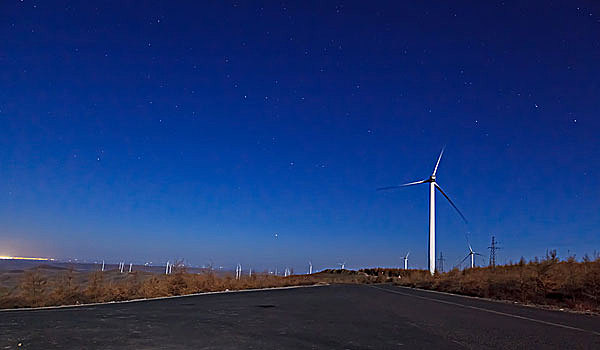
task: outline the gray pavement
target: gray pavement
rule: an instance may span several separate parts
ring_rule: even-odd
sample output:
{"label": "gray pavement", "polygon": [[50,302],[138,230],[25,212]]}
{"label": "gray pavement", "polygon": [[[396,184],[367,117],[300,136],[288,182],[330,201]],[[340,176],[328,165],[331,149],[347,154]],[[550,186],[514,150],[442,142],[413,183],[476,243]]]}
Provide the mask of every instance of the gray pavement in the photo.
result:
{"label": "gray pavement", "polygon": [[384,285],[334,285],[328,286],[206,295],[128,303],[123,303],[48,310],[12,311],[0,312],[0,349],[361,349],[600,349],[600,317],[537,309],[509,304]]}

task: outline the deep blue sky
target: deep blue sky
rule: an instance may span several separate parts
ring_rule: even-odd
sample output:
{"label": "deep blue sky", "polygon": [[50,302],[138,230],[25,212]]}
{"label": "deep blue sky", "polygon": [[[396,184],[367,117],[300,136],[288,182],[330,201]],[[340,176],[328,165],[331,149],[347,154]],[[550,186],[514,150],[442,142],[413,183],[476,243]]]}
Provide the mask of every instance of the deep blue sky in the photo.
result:
{"label": "deep blue sky", "polygon": [[311,258],[318,269],[345,260],[350,267],[400,265],[400,256],[411,250],[410,266],[426,267],[427,256],[428,187],[420,186],[387,193],[375,192],[375,188],[429,177],[442,145],[448,145],[438,173],[438,181],[471,222],[467,227],[438,194],[438,252],[443,251],[449,266],[467,253],[465,235],[469,236],[476,250],[484,252],[493,233],[501,243],[500,261],[542,255],[548,248],[580,256],[600,249],[599,163],[600,157],[600,8],[594,1],[550,1],[389,2],[229,2],[33,1],[3,1],[0,5],[0,255],[43,256],[163,262],[178,256],[194,264],[212,263],[233,267],[236,262],[261,268],[289,265],[301,270]]}

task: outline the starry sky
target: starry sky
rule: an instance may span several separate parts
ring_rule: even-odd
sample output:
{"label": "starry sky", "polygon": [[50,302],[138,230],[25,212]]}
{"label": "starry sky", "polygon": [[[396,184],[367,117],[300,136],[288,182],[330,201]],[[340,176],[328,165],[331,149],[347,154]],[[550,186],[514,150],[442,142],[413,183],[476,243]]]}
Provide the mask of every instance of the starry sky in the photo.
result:
{"label": "starry sky", "polygon": [[349,268],[402,265],[401,257],[410,250],[409,266],[426,268],[428,233],[428,187],[423,185],[382,193],[374,188],[428,178],[442,146],[446,146],[437,181],[470,221],[465,225],[441,195],[437,196],[437,245],[450,267],[467,254],[466,240],[485,255],[492,235],[500,242],[499,263],[543,255],[547,249],[557,249],[560,256],[600,252],[600,186],[596,180],[600,169],[600,7],[596,1],[538,1],[376,2],[308,1],[291,2],[103,1],[22,1],[0,3],[0,255],[11,255],[161,263],[179,257],[194,265],[211,263],[233,268],[237,262],[260,269],[290,266],[301,272],[311,259],[316,269],[335,266],[343,260]]}

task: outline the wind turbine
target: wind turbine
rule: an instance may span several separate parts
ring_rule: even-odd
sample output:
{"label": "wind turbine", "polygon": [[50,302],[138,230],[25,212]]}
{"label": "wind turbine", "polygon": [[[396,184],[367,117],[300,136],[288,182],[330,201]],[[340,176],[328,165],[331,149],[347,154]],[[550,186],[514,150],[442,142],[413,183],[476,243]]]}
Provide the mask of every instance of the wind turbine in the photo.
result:
{"label": "wind turbine", "polygon": [[408,257],[410,253],[409,251],[403,259],[404,261],[404,270],[407,270],[407,266],[409,265],[407,265],[408,259]]}
{"label": "wind turbine", "polygon": [[241,264],[238,263],[236,267],[236,279],[240,279],[242,274],[242,268]]}
{"label": "wind turbine", "polygon": [[344,270],[345,268],[345,264],[347,263],[343,262],[339,262],[341,263],[337,263],[339,264],[341,269]]}
{"label": "wind turbine", "polygon": [[441,188],[436,181],[436,175],[438,167],[444,151],[444,149],[442,149],[435,166],[432,175],[427,179],[412,182],[400,185],[383,187],[377,189],[378,191],[396,189],[408,186],[429,183],[430,187],[430,204],[429,227],[429,270],[432,275],[435,273],[436,256],[435,243],[435,189],[439,190],[466,223],[468,221],[448,196]]}
{"label": "wind turbine", "polygon": [[468,255],[461,261],[459,265],[463,263],[466,259],[470,257],[471,259],[471,268],[474,268],[474,256],[476,255],[484,257],[483,256],[483,255],[479,253],[473,251],[473,250],[470,244],[468,242],[469,251]]}
{"label": "wind turbine", "polygon": [[309,261],[309,274],[312,274],[313,266],[311,261]]}

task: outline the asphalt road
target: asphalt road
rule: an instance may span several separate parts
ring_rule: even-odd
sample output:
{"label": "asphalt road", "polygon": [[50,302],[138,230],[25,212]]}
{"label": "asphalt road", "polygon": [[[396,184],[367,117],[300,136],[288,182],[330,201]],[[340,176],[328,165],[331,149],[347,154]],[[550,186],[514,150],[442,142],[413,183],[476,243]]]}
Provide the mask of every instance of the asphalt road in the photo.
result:
{"label": "asphalt road", "polygon": [[600,317],[537,309],[508,304],[384,285],[335,285],[331,286],[206,295],[137,302],[47,310],[13,311],[0,311],[0,349],[272,349],[574,349],[600,349]]}

